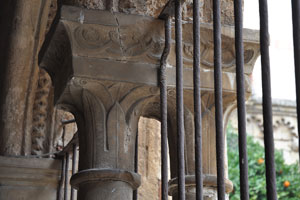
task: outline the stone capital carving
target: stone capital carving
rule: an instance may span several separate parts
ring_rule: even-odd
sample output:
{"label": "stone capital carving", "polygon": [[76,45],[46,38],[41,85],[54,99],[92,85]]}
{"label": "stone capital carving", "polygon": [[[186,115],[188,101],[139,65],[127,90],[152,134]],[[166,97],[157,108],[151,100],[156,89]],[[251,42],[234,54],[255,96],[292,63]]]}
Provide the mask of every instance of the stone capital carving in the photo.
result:
{"label": "stone capital carving", "polygon": [[[131,15],[106,11],[97,11],[68,6],[63,6],[61,12],[61,17],[53,36],[48,46],[44,45],[40,55],[40,67],[44,68],[48,71],[52,78],[54,85],[56,85],[55,94],[57,100],[64,89],[68,81],[73,77],[79,77],[126,82],[158,86],[159,82],[158,80],[159,62],[163,49],[164,43],[164,30],[163,21],[158,19],[137,15]],[[223,89],[229,91],[235,91],[235,61],[234,38],[234,26],[222,26],[223,80]],[[201,82],[203,90],[213,90],[213,49],[212,24],[201,23]],[[249,86],[250,80],[248,76],[252,71],[255,62],[259,52],[258,31],[244,29],[245,63],[245,68],[247,91],[250,91]],[[192,89],[192,57],[193,53],[192,30],[192,23],[185,23],[183,30],[183,53],[185,77],[184,87]],[[168,60],[167,77],[167,82],[170,87],[175,86],[175,45],[173,42]]]}
{"label": "stone capital carving", "polygon": [[80,154],[84,155],[79,164],[79,169],[100,168],[106,168],[121,169],[133,171],[134,163],[134,155],[135,143],[138,120],[142,113],[142,107],[152,99],[157,97],[158,93],[158,88],[128,83],[120,83],[109,81],[101,81],[84,78],[74,78],[70,80],[64,93],[60,98],[58,102],[59,106],[63,109],[68,110],[74,114],[79,128],[80,150]]}

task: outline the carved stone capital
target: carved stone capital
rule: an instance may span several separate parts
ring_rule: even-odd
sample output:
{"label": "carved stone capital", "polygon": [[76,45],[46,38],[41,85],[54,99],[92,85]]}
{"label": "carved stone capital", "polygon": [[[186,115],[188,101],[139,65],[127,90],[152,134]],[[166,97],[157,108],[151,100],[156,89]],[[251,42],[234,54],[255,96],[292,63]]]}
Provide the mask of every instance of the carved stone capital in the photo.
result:
{"label": "carved stone capital", "polygon": [[109,81],[101,81],[90,79],[73,77],[58,102],[59,106],[63,109],[68,110],[74,114],[79,128],[80,150],[80,154],[85,155],[80,158],[79,168],[82,170],[92,168],[103,168],[122,169],[132,171],[134,170],[134,155],[135,143],[138,120],[142,113],[143,108],[147,103],[158,95],[158,88],[128,83],[120,83]]}
{"label": "carved stone capital", "polygon": [[[82,77],[103,80],[110,80],[114,81],[127,82],[157,86],[159,85],[158,75],[159,67],[159,62],[164,46],[164,28],[163,21],[149,17],[104,11],[97,11],[68,6],[63,6],[61,12],[61,18],[58,23],[53,36],[48,46],[44,45],[39,57],[40,67],[45,68],[49,73],[56,87],[55,91],[56,101],[61,95],[69,80],[73,77]],[[234,26],[222,26],[223,80],[223,89],[227,91],[235,91],[235,61],[234,38]],[[201,82],[203,90],[213,90],[213,47],[212,24],[201,23]],[[250,83],[248,75],[251,74],[253,67],[259,52],[258,32],[256,31],[245,29],[244,33],[246,86],[249,88]],[[184,26],[183,38],[184,84],[184,88],[192,88],[192,57],[193,53],[192,24],[187,22]],[[175,84],[175,43],[172,43],[171,51],[168,59],[167,78],[167,84],[172,88]]]}

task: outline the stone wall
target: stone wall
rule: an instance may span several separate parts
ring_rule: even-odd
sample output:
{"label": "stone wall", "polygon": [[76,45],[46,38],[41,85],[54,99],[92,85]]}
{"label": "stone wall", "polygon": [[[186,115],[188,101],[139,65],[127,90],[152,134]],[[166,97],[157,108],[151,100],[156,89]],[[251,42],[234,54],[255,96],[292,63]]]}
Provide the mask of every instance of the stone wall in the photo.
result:
{"label": "stone wall", "polygon": [[139,121],[138,138],[138,172],[142,178],[142,183],[138,190],[138,195],[139,199],[148,200],[160,200],[161,170],[161,160],[160,129],[160,124],[157,120],[145,118],[141,118]]}
{"label": "stone wall", "polygon": [[[162,11],[168,0],[138,0],[140,1],[134,0],[64,0],[64,4],[78,6],[90,9],[105,10],[111,10],[117,12],[121,12],[131,14],[136,14],[150,16],[156,18],[159,16]],[[231,0],[221,0],[222,18],[222,24],[232,25],[234,24],[233,1]],[[205,23],[212,23],[213,18],[212,5],[212,0],[200,0],[201,12],[201,21]],[[184,0],[183,11],[182,15],[184,20],[188,21],[192,21],[192,0]]]}

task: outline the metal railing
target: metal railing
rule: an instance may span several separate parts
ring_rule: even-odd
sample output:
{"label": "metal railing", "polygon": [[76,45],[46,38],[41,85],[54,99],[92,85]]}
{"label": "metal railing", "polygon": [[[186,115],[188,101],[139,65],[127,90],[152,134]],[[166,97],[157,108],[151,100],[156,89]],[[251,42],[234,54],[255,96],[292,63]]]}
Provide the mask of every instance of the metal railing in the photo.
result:
{"label": "metal railing", "polygon": [[[171,41],[171,25],[173,17],[175,17],[176,73],[177,140],[178,140],[177,150],[178,170],[178,200],[185,200],[185,173],[184,150],[184,141],[183,78],[182,35],[182,1],[178,0],[170,0],[160,16],[160,18],[165,20],[165,48],[161,60],[160,82],[161,100],[161,161],[162,187],[161,194],[162,200],[168,200],[168,141],[167,118],[167,99],[166,68],[167,58],[170,51]],[[268,9],[267,0],[259,0],[260,26],[261,66],[262,75],[263,105],[264,138],[266,165],[266,178],[267,200],[277,200],[275,165],[274,158],[274,140],[272,124],[272,105],[270,75],[269,40],[268,19]],[[236,68],[237,101],[238,119],[239,152],[241,199],[245,200],[249,199],[248,169],[247,148],[246,121],[245,96],[243,30],[243,19],[242,0],[234,0],[235,30]],[[217,191],[219,200],[225,200],[225,153],[225,139],[223,131],[223,111],[222,88],[222,66],[221,15],[220,0],[213,0],[213,27],[214,49],[214,60],[215,110],[217,174]],[[193,45],[194,53],[193,57],[194,97],[195,152],[196,200],[203,200],[202,146],[202,133],[200,76],[200,0],[193,0],[193,37],[194,41]],[[62,180],[59,188],[58,195],[59,200],[68,200],[69,174],[69,168],[70,156],[73,156],[72,165],[72,174],[75,173],[77,158],[78,137],[76,133],[73,138],[57,156],[63,159],[62,165]],[[294,50],[296,86],[297,100],[297,113],[300,117],[300,0],[292,0]],[[70,198],[73,200],[75,195],[74,189],[72,187]],[[300,120],[298,116],[298,131],[300,131]],[[74,123],[74,120],[67,123]]]}
{"label": "metal railing", "polygon": [[[65,127],[66,125],[71,123],[75,123],[75,119],[71,119],[73,120],[62,121],[63,131],[62,137],[63,143],[63,147],[62,151],[58,152],[56,155],[57,158],[62,160],[62,166],[60,183],[58,188],[57,195],[57,200],[75,200],[75,194],[76,192],[74,188],[70,186],[69,179],[69,175],[70,165],[69,167],[70,161],[71,156],[72,158],[71,169],[71,173],[72,175],[76,173],[78,158],[77,160],[78,136],[78,132],[76,132],[72,138],[65,147],[64,143],[65,145],[65,136],[66,132]],[[69,187],[71,187],[70,196],[69,198],[68,194],[69,196]]]}
{"label": "metal railing", "polygon": [[[268,15],[268,7],[267,0],[259,0],[260,26],[261,61],[263,101],[264,140],[266,164],[266,178],[267,200],[277,200],[275,165],[274,156],[274,140],[272,122],[272,106],[270,72],[269,44]],[[180,0],[170,0],[166,6],[160,17],[165,19],[166,43],[165,49],[168,49],[170,44],[170,17],[175,16],[175,34],[176,56],[176,99],[177,105],[178,163],[178,200],[185,200],[184,141],[183,97],[182,76],[183,67],[182,58],[182,9]],[[238,125],[239,147],[241,199],[245,200],[249,199],[248,169],[247,148],[246,121],[244,71],[243,24],[243,17],[242,0],[234,0],[235,30],[236,68],[237,101],[238,115]],[[217,165],[217,183],[218,199],[221,200],[225,199],[225,185],[224,157],[225,145],[223,129],[222,84],[222,68],[221,25],[221,17],[220,0],[213,0],[213,24],[214,46],[214,72],[215,94],[215,113]],[[195,156],[196,196],[197,200],[203,199],[202,163],[201,132],[201,114],[200,75],[200,11],[199,6],[200,0],[193,0],[193,17],[194,61],[193,65],[194,81],[194,103],[195,137]],[[167,121],[167,109],[165,71],[165,61],[161,63],[161,105],[162,173],[162,199],[167,200],[167,195],[168,188],[166,170],[167,162],[165,149],[167,148],[167,129],[166,125]],[[292,0],[293,25],[295,70],[296,83],[297,103],[298,127],[300,126],[300,22],[300,0]],[[166,59],[165,50],[161,60]]]}

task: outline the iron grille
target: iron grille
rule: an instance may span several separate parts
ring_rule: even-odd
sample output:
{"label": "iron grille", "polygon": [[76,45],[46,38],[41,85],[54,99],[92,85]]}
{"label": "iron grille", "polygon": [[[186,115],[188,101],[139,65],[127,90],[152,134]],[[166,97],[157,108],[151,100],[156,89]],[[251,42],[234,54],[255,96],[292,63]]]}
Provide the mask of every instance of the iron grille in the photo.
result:
{"label": "iron grille", "polygon": [[[168,200],[168,166],[167,159],[168,155],[167,104],[167,94],[166,71],[167,58],[170,51],[172,22],[175,17],[176,70],[176,90],[178,149],[178,200],[185,200],[185,174],[184,151],[183,84],[182,34],[182,1],[178,0],[170,0],[159,17],[165,21],[165,47],[161,59],[160,77],[161,115],[161,163],[162,185],[161,196],[163,200]],[[276,183],[276,178],[274,156],[274,143],[272,123],[272,105],[270,75],[269,40],[268,19],[268,7],[267,0],[259,0],[260,26],[261,65],[262,77],[263,101],[264,142],[265,146],[267,194],[267,200],[277,200]],[[246,127],[245,91],[244,74],[243,19],[242,0],[234,0],[235,28],[236,71],[238,121],[239,153],[241,196],[241,200],[249,200],[248,169]],[[224,161],[224,156],[225,145],[223,129],[222,80],[221,15],[220,0],[213,0],[213,27],[214,49],[214,73],[215,95],[216,140],[217,164],[217,174],[218,200],[225,200]],[[201,107],[200,72],[200,0],[193,0],[193,45],[194,53],[193,57],[194,99],[195,149],[196,200],[203,200],[202,147],[202,130]],[[300,0],[292,0],[294,51],[297,103],[297,115],[300,116]],[[62,156],[63,160],[62,173],[62,181],[58,195],[58,199],[68,200],[68,174],[70,155],[73,155],[72,166],[72,174],[75,174],[75,169],[77,157],[77,149],[78,139],[76,135],[58,156]],[[70,199],[74,200],[74,190],[72,187]],[[298,131],[300,131],[300,118],[298,118]],[[60,190],[64,190],[63,197]]]}

